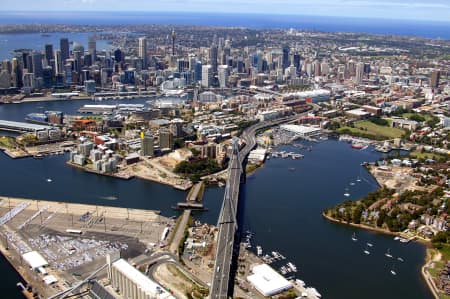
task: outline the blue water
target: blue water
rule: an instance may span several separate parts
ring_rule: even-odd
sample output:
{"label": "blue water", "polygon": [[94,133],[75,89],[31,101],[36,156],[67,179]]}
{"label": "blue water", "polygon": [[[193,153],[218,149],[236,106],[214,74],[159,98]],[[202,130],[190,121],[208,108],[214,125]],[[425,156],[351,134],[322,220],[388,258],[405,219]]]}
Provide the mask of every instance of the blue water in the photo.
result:
{"label": "blue water", "polygon": [[38,23],[57,24],[91,25],[152,24],[195,25],[222,26],[237,26],[253,28],[293,28],[307,30],[315,30],[329,32],[362,32],[376,34],[387,34],[420,36],[424,37],[450,39],[450,22],[441,22],[406,20],[398,20],[338,17],[287,15],[253,14],[239,13],[235,14],[191,13],[161,12],[42,12],[38,14],[34,12],[0,12],[0,24],[34,24]]}
{"label": "blue water", "polygon": [[[44,35],[37,33],[9,34],[0,34],[0,60],[9,59],[15,56],[14,49],[28,49],[42,51],[43,53],[46,44],[53,44],[54,50],[59,49],[60,38],[64,37],[69,38],[69,41],[77,42],[85,47],[86,51],[88,48],[88,37],[95,33],[90,32],[85,32],[81,33],[51,33]],[[97,40],[97,50],[104,50],[111,49],[112,46],[105,40]]]}

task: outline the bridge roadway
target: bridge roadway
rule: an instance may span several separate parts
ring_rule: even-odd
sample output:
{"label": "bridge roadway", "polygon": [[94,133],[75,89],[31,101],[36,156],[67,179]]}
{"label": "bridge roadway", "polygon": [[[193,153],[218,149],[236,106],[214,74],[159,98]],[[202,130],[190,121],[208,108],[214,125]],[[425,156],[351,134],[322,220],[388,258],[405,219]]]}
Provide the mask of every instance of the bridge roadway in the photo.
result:
{"label": "bridge roadway", "polygon": [[257,130],[286,122],[292,121],[296,119],[298,115],[288,117],[268,122],[259,123],[244,130],[241,136],[245,142],[245,146],[239,150],[237,142],[233,142],[233,150],[228,169],[228,178],[225,190],[224,198],[218,224],[219,229],[217,243],[216,256],[209,298],[214,299],[224,299],[229,297],[230,273],[231,264],[233,257],[234,239],[238,224],[236,218],[238,204],[240,183],[243,172],[242,165],[246,157],[256,144],[256,139],[255,134]]}

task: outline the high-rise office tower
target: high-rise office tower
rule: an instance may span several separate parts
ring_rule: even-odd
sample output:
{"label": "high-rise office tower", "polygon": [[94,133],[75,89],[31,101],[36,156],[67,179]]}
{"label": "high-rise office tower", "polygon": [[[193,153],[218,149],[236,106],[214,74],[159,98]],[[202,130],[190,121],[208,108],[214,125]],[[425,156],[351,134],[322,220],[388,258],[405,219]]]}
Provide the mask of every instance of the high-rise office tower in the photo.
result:
{"label": "high-rise office tower", "polygon": [[13,87],[22,87],[21,84],[21,74],[20,65],[18,60],[15,56],[12,60],[11,65],[11,82]]}
{"label": "high-rise office tower", "polygon": [[140,37],[138,40],[139,45],[138,46],[138,55],[142,62],[142,68],[145,69],[147,68],[147,41],[146,37]]}
{"label": "high-rise office tower", "polygon": [[210,87],[212,84],[213,71],[211,65],[205,65],[203,66],[202,67],[202,79],[201,83],[202,87]]}
{"label": "high-rise office tower", "polygon": [[95,37],[91,36],[90,36],[88,40],[88,50],[89,54],[91,54],[92,61],[95,61],[96,59],[96,41]]}
{"label": "high-rise office tower", "polygon": [[436,88],[440,87],[439,86],[440,80],[440,70],[433,70],[431,76],[431,87]]}
{"label": "high-rise office tower", "polygon": [[64,72],[63,68],[64,64],[62,60],[61,51],[57,50],[55,50],[54,55],[55,65],[56,69],[55,70],[55,74],[63,74]]}
{"label": "high-rise office tower", "polygon": [[42,54],[39,52],[34,52],[32,55],[32,64],[33,68],[32,71],[35,75],[35,78],[42,77],[43,75],[42,58]]}
{"label": "high-rise office tower", "polygon": [[364,74],[364,63],[359,62],[359,63],[356,64],[356,71],[354,81],[355,84],[361,84],[363,80]]}
{"label": "high-rise office tower", "polygon": [[295,66],[298,71],[301,69],[301,58],[300,54],[296,53],[293,56],[293,60],[292,64]]}
{"label": "high-rise office tower", "polygon": [[229,69],[227,65],[220,65],[218,68],[218,76],[220,87],[221,88],[226,88],[228,87],[229,77]]}
{"label": "high-rise office tower", "polygon": [[289,54],[290,50],[289,46],[285,45],[282,50],[282,66],[283,70],[290,66],[289,58]]}
{"label": "high-rise office tower", "polygon": [[45,47],[45,58],[47,62],[47,65],[51,65],[51,62],[50,62],[53,58],[53,45],[51,44],[46,44]]}
{"label": "high-rise office tower", "polygon": [[212,72],[215,73],[217,73],[218,61],[218,49],[217,45],[213,43],[210,48],[210,64],[212,68]]}
{"label": "high-rise office tower", "polygon": [[195,81],[197,81],[197,82],[202,80],[202,63],[201,61],[197,61],[195,64],[195,68],[194,72],[195,76]]}
{"label": "high-rise office tower", "polygon": [[68,38],[61,38],[60,41],[60,47],[62,63],[64,64],[66,59],[67,59],[70,57],[69,46],[69,42]]}
{"label": "high-rise office tower", "polygon": [[319,77],[321,74],[321,65],[319,61],[317,60],[315,60],[314,63],[314,75],[315,77]]}
{"label": "high-rise office tower", "polygon": [[114,57],[115,61],[119,63],[123,61],[123,54],[121,50],[120,49],[116,49],[114,52]]}

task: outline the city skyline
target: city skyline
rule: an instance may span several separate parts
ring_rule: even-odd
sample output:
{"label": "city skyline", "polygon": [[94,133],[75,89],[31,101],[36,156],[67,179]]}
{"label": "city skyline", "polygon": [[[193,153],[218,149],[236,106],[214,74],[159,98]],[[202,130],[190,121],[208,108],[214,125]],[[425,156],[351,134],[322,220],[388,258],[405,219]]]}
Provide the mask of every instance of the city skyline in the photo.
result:
{"label": "city skyline", "polygon": [[133,0],[125,2],[114,0],[110,1],[104,0],[66,0],[62,1],[50,0],[45,0],[38,3],[29,0],[20,2],[9,0],[5,0],[2,6],[3,12],[46,12],[103,11],[126,12],[182,12],[191,13],[195,12],[206,13],[253,13],[257,14],[268,13],[276,15],[294,15],[317,16],[348,17],[377,18],[404,20],[440,21],[448,22],[450,13],[450,3],[445,0],[433,0],[429,2],[421,0],[413,0],[409,1],[403,0],[390,1],[384,0],[323,0],[313,1],[301,0],[297,1],[285,0],[275,2],[266,0],[260,1],[253,0],[244,2],[235,0],[226,1],[220,0],[212,2],[201,0],[183,0],[155,1],[149,2],[137,0]]}

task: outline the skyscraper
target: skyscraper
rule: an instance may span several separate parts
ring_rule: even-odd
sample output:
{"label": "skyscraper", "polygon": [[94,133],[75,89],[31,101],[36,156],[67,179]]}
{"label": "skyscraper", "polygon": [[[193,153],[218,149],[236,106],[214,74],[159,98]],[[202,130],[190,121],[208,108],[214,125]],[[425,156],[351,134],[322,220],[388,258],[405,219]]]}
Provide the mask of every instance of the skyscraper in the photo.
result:
{"label": "skyscraper", "polygon": [[138,55],[142,62],[142,68],[145,69],[147,68],[147,41],[146,37],[140,37],[138,40],[139,43],[138,48]]}
{"label": "skyscraper", "polygon": [[60,41],[60,47],[62,63],[64,64],[66,59],[67,59],[70,57],[69,48],[69,42],[68,38],[61,38]]}
{"label": "skyscraper", "polygon": [[48,65],[51,65],[50,61],[53,59],[53,45],[51,44],[46,44],[45,47],[45,58],[47,62]]}
{"label": "skyscraper", "polygon": [[213,43],[210,48],[210,64],[212,68],[212,72],[215,73],[217,73],[218,61],[218,49],[217,45]]}
{"label": "skyscraper", "polygon": [[121,50],[120,49],[116,49],[114,52],[114,58],[116,62],[122,62],[123,60],[123,54]]}
{"label": "skyscraper", "polygon": [[171,34],[172,42],[172,55],[175,56],[175,46],[176,34],[174,30],[173,30]]}
{"label": "skyscraper", "polygon": [[96,59],[96,42],[95,37],[91,36],[90,36],[88,40],[88,51],[91,55],[92,59],[92,61],[95,61]]}
{"label": "skyscraper", "polygon": [[42,54],[39,52],[34,52],[32,55],[32,64],[33,68],[32,72],[34,73],[36,78],[41,77],[43,77],[42,57]]}
{"label": "skyscraper", "polygon": [[283,70],[290,66],[289,58],[289,53],[290,51],[289,46],[285,45],[282,50],[282,66]]}
{"label": "skyscraper", "polygon": [[195,68],[194,72],[195,76],[195,81],[197,81],[197,82],[202,80],[202,63],[201,61],[197,61],[195,64]]}
{"label": "skyscraper", "polygon": [[220,87],[221,88],[226,88],[228,87],[229,75],[228,66],[226,65],[220,65],[218,68],[218,76]]}
{"label": "skyscraper", "polygon": [[212,82],[213,71],[211,65],[203,65],[202,68],[202,72],[201,83],[202,87],[206,87],[207,88],[211,86]]}
{"label": "skyscraper", "polygon": [[61,53],[61,51],[57,50],[54,52],[55,66],[55,74],[63,74],[64,72],[63,68],[64,64],[62,60]]}
{"label": "skyscraper", "polygon": [[433,70],[431,76],[431,87],[436,88],[440,87],[439,86],[440,76],[440,70]]}
{"label": "skyscraper", "polygon": [[361,84],[364,76],[364,63],[359,62],[356,66],[356,72],[354,82],[356,84]]}

